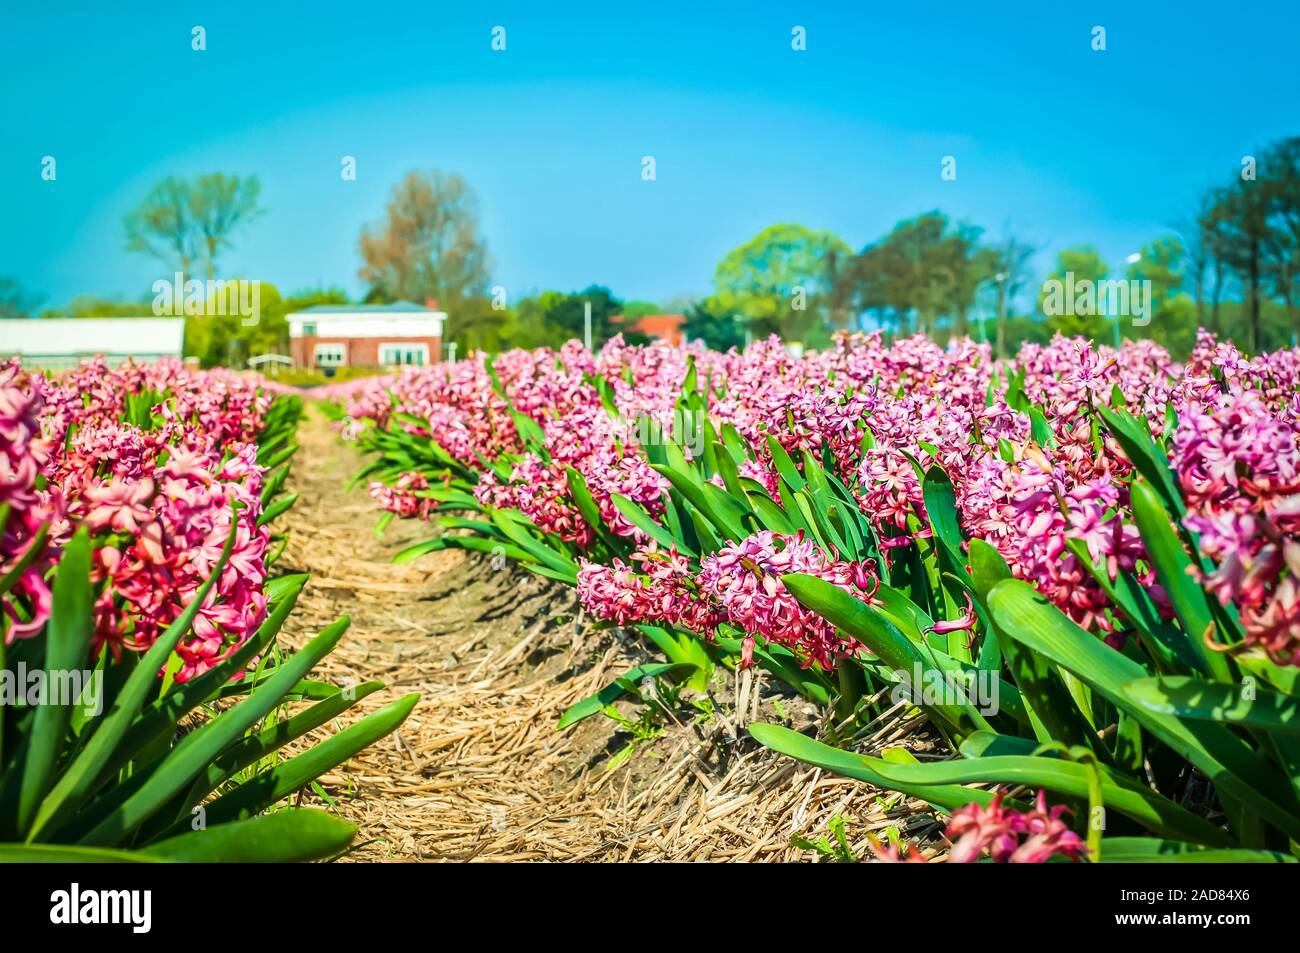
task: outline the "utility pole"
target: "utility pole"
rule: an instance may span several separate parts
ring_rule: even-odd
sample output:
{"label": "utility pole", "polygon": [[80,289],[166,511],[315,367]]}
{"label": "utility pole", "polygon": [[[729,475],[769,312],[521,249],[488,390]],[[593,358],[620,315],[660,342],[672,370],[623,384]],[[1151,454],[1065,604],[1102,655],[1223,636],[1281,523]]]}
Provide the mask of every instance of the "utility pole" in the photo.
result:
{"label": "utility pole", "polygon": [[[1122,347],[1121,320],[1121,316],[1114,302],[1108,300],[1107,305],[1108,310],[1112,311],[1114,315],[1113,328],[1113,334],[1114,346],[1117,351]],[[1141,252],[1135,252],[1126,257],[1126,262],[1131,268],[1139,263],[1142,259]]]}
{"label": "utility pole", "polygon": [[589,300],[584,302],[584,341],[586,349],[590,352],[592,351],[592,312],[591,303]]}
{"label": "utility pole", "polygon": [[747,349],[752,344],[752,325],[750,320],[747,316],[740,314],[735,314],[732,319],[737,323],[743,323],[744,331],[744,344]]}
{"label": "utility pole", "polygon": [[998,285],[997,304],[997,325],[995,330],[996,342],[996,358],[1001,359],[1005,358],[1006,345],[1005,338],[1006,294],[1006,283],[1008,276],[1006,272],[998,272],[994,277]]}

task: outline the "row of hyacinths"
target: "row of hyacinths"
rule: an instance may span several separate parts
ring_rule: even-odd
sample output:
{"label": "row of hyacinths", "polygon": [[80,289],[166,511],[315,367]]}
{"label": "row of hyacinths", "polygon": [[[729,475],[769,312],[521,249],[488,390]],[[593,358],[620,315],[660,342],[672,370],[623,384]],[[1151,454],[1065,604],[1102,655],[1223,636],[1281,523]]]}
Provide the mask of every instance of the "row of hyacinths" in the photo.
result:
{"label": "row of hyacinths", "polygon": [[[510,351],[494,364],[512,406],[542,424],[549,462],[523,450],[505,400],[495,391],[482,359],[367,380],[341,390],[349,418],[386,424],[395,412],[428,421],[428,435],[466,467],[484,470],[474,495],[488,506],[518,508],[540,528],[584,547],[596,537],[577,509],[564,476],[565,464],[583,473],[610,531],[645,543],[629,565],[585,565],[580,589],[587,609],[617,621],[671,621],[705,632],[719,616],[833,666],[822,627],[811,621],[793,625],[798,610],[778,593],[754,593],[745,560],[774,572],[813,571],[864,584],[863,567],[846,565],[808,541],[759,533],[709,558],[703,579],[673,554],[661,552],[610,503],[617,492],[656,512],[668,482],[650,466],[631,429],[612,428],[592,376],[608,382],[621,417],[670,420],[691,358],[701,388],[714,388],[710,419],[732,424],[759,449],[769,433],[789,452],[831,446],[840,477],[849,483],[889,553],[911,545],[928,524],[915,460],[940,463],[952,477],[964,531],[996,546],[1018,577],[1031,582],[1082,626],[1109,637],[1116,622],[1103,590],[1066,548],[1066,539],[1079,538],[1111,572],[1137,567],[1144,554],[1131,518],[1123,479],[1132,468],[1113,438],[1096,443],[1090,408],[1118,389],[1160,435],[1174,412],[1173,461],[1190,508],[1185,521],[1220,567],[1210,580],[1219,596],[1240,608],[1247,636],[1281,664],[1300,664],[1300,448],[1300,351],[1286,350],[1249,359],[1203,332],[1187,363],[1178,364],[1153,342],[1128,342],[1118,351],[1059,336],[1049,346],[1026,345],[1017,360],[996,371],[987,346],[966,342],[946,350],[919,336],[885,347],[879,335],[843,337],[832,350],[794,358],[774,339],[740,353],[665,346],[629,347],[616,338],[594,356],[573,342],[560,350]],[[401,516],[428,518],[438,502],[415,494],[429,485],[427,475],[411,471],[391,486],[373,481],[370,491],[382,507]],[[1043,409],[1057,443],[1049,454],[1030,439],[1029,420],[1006,404],[1006,388],[1022,370],[1024,394]],[[740,471],[776,492],[776,473],[768,458]],[[506,481],[481,464],[509,453],[522,455]],[[1160,587],[1146,578],[1159,604]]]}
{"label": "row of hyacinths", "polygon": [[113,657],[146,651],[192,599],[217,564],[234,519],[238,524],[230,557],[196,617],[190,637],[177,648],[183,662],[174,679],[183,682],[205,672],[235,650],[266,618],[264,587],[269,529],[259,525],[263,469],[257,464],[257,440],[273,398],[259,383],[224,370],[199,371],[171,362],[110,368],[98,358],[54,380],[14,362],[0,367],[0,505],[5,515],[0,543],[0,575],[19,569],[22,574],[2,602],[5,644],[40,634],[51,610],[50,574],[76,527],[87,526],[94,539],[91,577],[98,593],[94,606],[94,650],[108,649]]}
{"label": "row of hyacinths", "polygon": [[[794,597],[780,581],[787,572],[814,575],[870,604],[881,576],[931,541],[922,480],[934,464],[950,477],[961,534],[994,547],[1015,577],[1029,583],[1082,629],[1122,653],[1131,625],[1071,543],[1079,540],[1112,582],[1125,573],[1136,579],[1165,620],[1175,616],[1135,523],[1130,493],[1135,465],[1099,418],[1098,407],[1120,407],[1144,421],[1164,449],[1186,507],[1180,530],[1194,536],[1208,561],[1195,570],[1200,582],[1238,618],[1245,647],[1263,653],[1275,666],[1300,666],[1300,407],[1300,350],[1248,356],[1203,332],[1185,364],[1150,342],[1126,342],[1119,350],[1059,336],[1046,346],[1026,345],[1014,360],[996,364],[987,345],[958,340],[945,348],[919,336],[887,344],[879,334],[842,336],[826,351],[793,356],[775,339],[723,354],[695,346],[627,346],[617,337],[593,355],[577,344],[477,358],[338,387],[346,438],[379,431],[431,440],[445,453],[483,511],[517,510],[542,533],[572,546],[580,555],[576,584],[585,609],[613,623],[684,627],[709,641],[724,623],[744,633],[741,665],[749,664],[756,642],[786,646],[802,664],[828,671],[867,649]],[[615,493],[634,502],[660,522],[669,485],[633,420],[673,421],[684,389],[700,394],[715,432],[731,426],[755,451],[737,472],[781,499],[776,443],[795,461],[808,452],[848,487],[878,540],[878,559],[853,560],[801,533],[759,531],[696,557],[650,536],[614,504]],[[423,465],[370,484],[379,506],[401,517],[427,519],[456,496],[447,469]],[[568,470],[581,474],[604,526],[584,518]],[[978,621],[967,596],[966,611],[936,622],[931,631],[975,630]],[[598,540],[604,531],[633,545],[615,557]],[[999,803],[961,812],[966,832],[980,811],[1007,812]],[[688,435],[678,441],[687,460],[699,452]],[[1068,837],[1061,853],[1080,854]]]}

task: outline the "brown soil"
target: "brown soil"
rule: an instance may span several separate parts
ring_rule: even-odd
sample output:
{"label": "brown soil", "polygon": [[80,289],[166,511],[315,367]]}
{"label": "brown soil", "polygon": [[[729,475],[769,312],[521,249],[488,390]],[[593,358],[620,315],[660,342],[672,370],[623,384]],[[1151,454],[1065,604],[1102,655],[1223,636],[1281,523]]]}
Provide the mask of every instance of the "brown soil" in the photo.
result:
{"label": "brown soil", "polygon": [[[778,692],[751,673],[717,678],[706,698],[684,693],[628,757],[619,757],[634,735],[600,714],[562,733],[554,728],[563,710],[639,663],[662,660],[630,634],[599,627],[584,619],[572,591],[512,565],[457,551],[436,552],[406,566],[390,562],[399,548],[433,534],[431,524],[395,521],[381,539],[372,531],[379,513],[363,489],[345,489],[363,462],[353,447],[340,442],[324,416],[311,407],[300,431],[291,487],[301,495],[286,522],[291,537],[280,568],[312,575],[283,637],[292,646],[346,613],[352,626],[319,674],[341,683],[381,679],[388,686],[358,703],[357,711],[371,711],[411,691],[423,697],[401,729],[323,779],[329,802],[310,794],[303,803],[323,803],[362,826],[351,860],[809,860],[818,854],[791,845],[792,834],[816,840],[827,835],[830,819],[843,816],[856,855],[864,856],[867,836],[891,825],[918,835],[935,829],[926,808],[778,756],[752,743],[743,728],[753,720],[809,722],[817,713],[796,698]],[[910,727],[886,720],[874,734],[880,743],[894,741]],[[616,706],[634,723],[647,711],[643,704],[624,700]]]}

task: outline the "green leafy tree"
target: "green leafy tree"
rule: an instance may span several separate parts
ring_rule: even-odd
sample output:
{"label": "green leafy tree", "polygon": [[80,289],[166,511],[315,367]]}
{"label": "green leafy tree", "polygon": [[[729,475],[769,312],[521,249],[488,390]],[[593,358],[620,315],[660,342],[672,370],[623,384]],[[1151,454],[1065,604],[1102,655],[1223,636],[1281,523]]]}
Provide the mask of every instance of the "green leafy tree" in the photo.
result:
{"label": "green leafy tree", "polygon": [[644,316],[668,313],[659,305],[653,302],[640,300],[626,301],[622,306],[622,313],[625,323],[629,323]]}
{"label": "green leafy tree", "polygon": [[738,321],[737,316],[721,308],[713,298],[695,302],[686,308],[682,330],[684,337],[691,341],[701,341],[711,349],[725,351],[733,347],[739,348],[745,345],[745,335],[742,327],[743,319]]}
{"label": "green leafy tree", "polygon": [[583,339],[585,326],[585,306],[590,301],[592,318],[592,344],[595,349],[621,331],[628,336],[622,327],[614,324],[610,319],[622,313],[622,302],[613,295],[608,288],[593,284],[582,290],[571,294],[557,296],[552,302],[546,313],[545,319],[548,325],[562,331],[565,339]]}
{"label": "green leafy tree", "polygon": [[476,296],[465,300],[453,316],[449,316],[444,332],[448,343],[455,342],[458,357],[468,356],[473,351],[495,354],[521,344],[521,328],[516,308],[494,308],[492,299]]}
{"label": "green leafy tree", "polygon": [[[1215,329],[1235,331],[1251,353],[1283,342],[1300,330],[1300,191],[1300,136],[1275,142],[1260,153],[1253,176],[1237,174],[1230,184],[1211,190],[1204,199],[1198,221],[1202,243],[1207,247],[1216,277],[1210,322]],[[1242,300],[1240,308],[1225,308],[1221,317],[1219,295],[1224,286],[1240,287]],[[1279,302],[1287,326],[1278,330],[1270,302]],[[1283,341],[1276,340],[1280,330]]]}
{"label": "green leafy tree", "polygon": [[1300,330],[1300,136],[1277,142],[1265,152],[1262,163],[1267,192],[1269,233],[1265,241],[1265,278],[1271,293],[1284,304],[1290,331],[1293,335]]}
{"label": "green leafy tree", "polygon": [[1218,236],[1226,266],[1234,273],[1246,296],[1247,317],[1245,329],[1245,348],[1254,353],[1260,346],[1260,321],[1266,270],[1265,256],[1269,235],[1267,189],[1256,180],[1239,182],[1216,193]]}
{"label": "green leafy tree", "polygon": [[924,333],[934,333],[944,318],[957,333],[965,333],[970,310],[980,284],[992,274],[994,256],[979,244],[980,229],[964,223],[953,227],[944,213],[933,211],[899,222],[887,236],[868,246],[839,272],[841,286],[836,299],[851,299],[853,311],[875,313],[879,326],[893,325],[899,336],[914,330]]}
{"label": "green leafy tree", "polygon": [[1107,317],[1099,312],[1095,295],[1090,304],[1080,296],[1080,291],[1089,285],[1095,290],[1106,278],[1110,269],[1096,250],[1088,245],[1062,249],[1058,254],[1055,267],[1039,291],[1039,308],[1046,317],[1050,328],[1068,336],[1079,335],[1095,340],[1105,340],[1108,330]]}
{"label": "green leafy tree", "polygon": [[[500,347],[559,347],[569,340],[582,340],[584,335],[585,306],[589,301],[592,306],[592,342],[595,349],[620,332],[629,343],[644,343],[648,338],[627,331],[624,325],[610,320],[624,312],[623,303],[604,286],[592,285],[582,290],[569,293],[551,290],[541,292],[521,299],[500,323]],[[467,335],[464,343],[471,344]]]}
{"label": "green leafy tree", "polygon": [[45,309],[42,316],[47,317],[65,317],[82,318],[105,317],[143,317],[152,315],[152,294],[142,297],[136,301],[113,299],[91,294],[84,294],[73,297],[65,307]]}
{"label": "green leafy tree", "polygon": [[511,346],[529,348],[543,346],[559,347],[570,337],[567,330],[554,325],[549,317],[550,313],[566,297],[563,292],[548,290],[525,297],[515,306],[517,331],[511,342]]}
{"label": "green leafy tree", "polygon": [[802,340],[817,326],[824,326],[829,319],[828,304],[839,263],[851,257],[851,250],[840,238],[827,231],[816,231],[794,224],[780,224],[769,227],[749,241],[727,253],[717,266],[714,279],[716,308],[722,312],[742,315],[750,323],[754,336],[777,333],[789,340]]}
{"label": "green leafy tree", "polygon": [[261,281],[259,291],[259,313],[255,321],[228,308],[218,308],[216,301],[207,301],[203,313],[186,317],[185,339],[186,353],[198,357],[203,366],[244,366],[249,358],[265,354],[287,354],[289,346],[288,314],[318,305],[349,304],[347,293],[336,287],[310,288],[297,291],[285,298],[273,284]]}
{"label": "green leafy tree", "polygon": [[255,321],[229,308],[218,308],[215,301],[206,302],[203,313],[186,317],[186,351],[198,357],[204,367],[216,366],[243,367],[250,357],[268,353],[285,353],[288,345],[287,313],[291,310],[274,285],[262,281],[259,290],[259,312]]}
{"label": "green leafy tree", "polygon": [[1009,353],[1014,354],[1025,343],[1045,344],[1049,342],[1053,333],[1051,328],[1039,315],[1033,314],[1010,315],[1005,318],[1004,331]]}
{"label": "green leafy tree", "polygon": [[1150,281],[1152,324],[1145,328],[1134,327],[1132,336],[1147,334],[1177,357],[1184,357],[1195,343],[1198,309],[1193,297],[1181,289],[1188,283],[1188,259],[1182,241],[1176,236],[1163,236],[1143,246],[1138,260],[1129,266],[1126,276],[1130,281]]}
{"label": "green leafy tree", "polygon": [[1152,241],[1141,248],[1138,260],[1130,265],[1126,275],[1130,280],[1151,281],[1153,310],[1157,310],[1174,295],[1179,293],[1185,282],[1185,250],[1180,240],[1173,236],[1165,236]]}
{"label": "green leafy tree", "polygon": [[1208,327],[1217,334],[1225,330],[1221,310],[1227,288],[1233,275],[1230,263],[1231,240],[1227,220],[1232,213],[1226,202],[1220,202],[1218,191],[1213,191],[1205,197],[1197,220],[1199,244],[1205,249],[1208,274],[1206,292],[1209,298]]}

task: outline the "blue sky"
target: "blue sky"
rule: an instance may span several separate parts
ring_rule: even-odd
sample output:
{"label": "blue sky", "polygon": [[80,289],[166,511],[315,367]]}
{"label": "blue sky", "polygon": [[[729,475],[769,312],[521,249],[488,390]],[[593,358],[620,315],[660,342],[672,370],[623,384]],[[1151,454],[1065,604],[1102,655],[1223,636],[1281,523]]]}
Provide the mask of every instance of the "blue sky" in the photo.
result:
{"label": "blue sky", "polygon": [[[434,167],[461,172],[479,194],[494,279],[514,297],[539,288],[575,289],[599,281],[626,299],[708,291],[717,259],[770,223],[791,221],[835,231],[857,249],[904,218],[935,207],[1000,234],[1006,226],[1047,250],[1089,241],[1114,265],[1188,211],[1203,188],[1235,174],[1242,156],[1300,128],[1295,69],[1300,17],[1298,3],[988,3],[984,12],[937,3],[628,4],[359,3],[99,2],[58,3],[56,12],[0,11],[0,270],[55,306],[82,292],[137,297],[167,271],[159,262],[124,251],[121,218],[158,177],[220,171],[258,174],[267,212],[225,257],[223,272],[271,281],[284,290],[324,283],[359,293],[357,232],[381,214],[391,186],[409,169]],[[357,157],[358,179],[348,183],[339,175],[342,155]],[[957,181],[940,180],[942,156],[957,157]],[[1090,50],[1092,26],[1107,28],[1107,51]],[[494,25],[507,28],[507,51],[489,49]],[[789,48],[794,25],[807,28],[807,51]],[[207,30],[206,52],[189,48],[194,24]],[[657,159],[657,181],[639,176],[644,155]],[[39,176],[44,155],[57,158],[57,180]]]}

